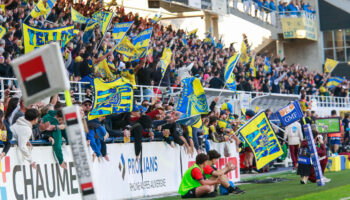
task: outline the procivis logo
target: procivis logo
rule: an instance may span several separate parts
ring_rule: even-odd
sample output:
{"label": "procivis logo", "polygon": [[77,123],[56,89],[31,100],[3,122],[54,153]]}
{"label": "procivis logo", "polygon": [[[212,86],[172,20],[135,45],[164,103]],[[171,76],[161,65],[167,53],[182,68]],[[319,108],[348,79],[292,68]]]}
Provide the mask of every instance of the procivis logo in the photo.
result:
{"label": "procivis logo", "polygon": [[[2,176],[2,183],[6,184],[7,180],[6,176],[8,175],[6,174],[10,172],[10,158],[11,157],[7,156],[1,161],[0,162],[0,173]],[[7,193],[6,188],[3,184],[3,186],[0,186],[0,194],[1,200],[7,200]]]}
{"label": "procivis logo", "polygon": [[125,169],[126,171],[125,166],[125,160],[123,154],[121,154],[121,162],[119,162],[119,169],[122,173],[122,178],[124,181],[125,175]]}

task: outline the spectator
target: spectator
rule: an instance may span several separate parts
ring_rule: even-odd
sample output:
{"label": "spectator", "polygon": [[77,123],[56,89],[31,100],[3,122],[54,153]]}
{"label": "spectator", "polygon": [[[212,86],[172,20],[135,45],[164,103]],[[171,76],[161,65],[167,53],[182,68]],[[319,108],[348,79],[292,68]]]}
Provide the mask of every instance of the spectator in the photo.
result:
{"label": "spectator", "polygon": [[12,132],[14,137],[17,141],[19,150],[22,154],[24,160],[28,161],[35,170],[37,168],[36,164],[37,163],[33,161],[31,153],[32,146],[29,140],[33,137],[32,126],[38,122],[39,115],[39,111],[35,109],[28,109],[25,113],[24,117],[20,117],[10,128]]}
{"label": "spectator", "polygon": [[13,136],[13,135],[8,122],[4,118],[5,115],[3,111],[1,109],[0,112],[0,140],[2,141],[4,145],[2,153],[0,155],[0,160],[7,155],[9,150],[11,146],[11,144],[10,142]]}
{"label": "spectator", "polygon": [[[297,168],[298,161],[299,147],[303,139],[303,135],[301,125],[297,120],[296,122],[295,122],[291,124],[286,127],[284,137],[284,141],[288,141],[288,145],[290,152],[293,164],[293,170],[294,172]],[[283,142],[283,146],[284,144],[286,142]]]}
{"label": "spectator", "polygon": [[52,144],[54,153],[57,160],[59,164],[62,168],[66,169],[66,163],[64,160],[62,150],[62,136],[65,137],[65,138],[67,142],[67,138],[65,130],[66,126],[64,124],[63,118],[63,114],[61,110],[49,110],[48,113],[42,119],[44,123],[48,122],[52,125],[57,126],[51,131],[47,131],[44,133],[51,143]]}

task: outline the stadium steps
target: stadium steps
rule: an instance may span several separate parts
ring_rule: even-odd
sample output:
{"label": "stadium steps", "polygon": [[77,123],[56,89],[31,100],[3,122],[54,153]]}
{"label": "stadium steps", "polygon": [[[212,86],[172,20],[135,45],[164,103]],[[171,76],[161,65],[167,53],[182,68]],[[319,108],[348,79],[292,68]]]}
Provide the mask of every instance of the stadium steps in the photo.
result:
{"label": "stadium steps", "polygon": [[[272,25],[261,20],[250,15],[246,13],[244,13],[238,10],[233,8],[229,8],[229,13],[236,16],[241,18],[249,22],[266,29],[271,31],[271,39],[276,40],[278,39],[278,34],[282,34],[282,30],[281,26],[275,27],[277,26]],[[276,19],[276,23],[278,24],[280,23],[278,19]]]}
{"label": "stadium steps", "polygon": [[265,37],[263,37],[263,39],[261,43],[255,48],[254,49],[255,52],[257,53],[264,52],[264,50],[269,48],[270,46],[275,45],[276,45],[275,42],[276,41],[272,39],[271,36],[267,38]]}

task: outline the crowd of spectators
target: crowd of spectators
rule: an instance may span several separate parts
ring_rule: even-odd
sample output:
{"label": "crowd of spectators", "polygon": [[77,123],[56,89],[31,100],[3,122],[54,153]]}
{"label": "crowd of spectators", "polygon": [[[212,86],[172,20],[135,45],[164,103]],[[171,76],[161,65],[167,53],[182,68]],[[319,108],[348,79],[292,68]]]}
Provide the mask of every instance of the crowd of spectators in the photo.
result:
{"label": "crowd of spectators", "polygon": [[[83,38],[84,25],[75,24],[81,30],[64,49],[63,54],[67,71],[71,80],[80,81],[88,81],[95,77],[99,77],[108,80],[122,76],[131,81],[135,85],[154,86],[181,87],[181,80],[187,77],[194,76],[200,79],[204,87],[221,89],[224,85],[223,75],[225,66],[228,60],[236,51],[232,43],[229,47],[224,47],[220,40],[215,44],[202,41],[193,36],[186,36],[185,30],[176,30],[171,26],[166,26],[152,23],[150,19],[145,19],[134,13],[125,13],[124,7],[111,7],[116,14],[107,33],[103,36],[99,28],[95,28],[93,35],[88,43],[84,43]],[[74,100],[74,104],[80,106],[84,120],[86,136],[88,143],[93,151],[94,158],[109,160],[106,143],[109,137],[117,138],[132,137],[135,144],[135,153],[138,158],[142,150],[142,139],[152,140],[156,138],[165,141],[172,147],[175,143],[185,147],[188,153],[200,152],[205,140],[212,140],[216,142],[235,141],[238,149],[240,142],[234,133],[243,122],[228,106],[219,108],[217,104],[218,98],[211,102],[210,113],[201,117],[203,126],[184,127],[176,122],[182,114],[174,110],[175,103],[173,97],[163,101],[156,97],[147,98],[134,108],[132,113],[115,114],[90,121],[85,117],[91,110],[93,101],[91,88],[86,87],[86,98],[81,102]],[[60,99],[58,95],[51,97],[49,104],[39,103],[26,107],[20,97],[7,91],[3,103],[4,113],[0,113],[1,122],[0,127],[2,131],[2,139],[5,146],[0,158],[4,157],[8,152],[11,145],[10,140],[15,138],[25,159],[35,167],[35,162],[30,153],[32,146],[30,141],[43,139],[49,142],[61,167],[66,168],[61,146],[67,140],[61,110],[65,105]],[[257,54],[254,65],[257,69],[256,77],[251,74],[250,63],[239,62],[234,70],[235,77],[238,90],[294,94],[304,91],[308,94],[347,96],[349,85],[347,80],[333,90],[329,91],[326,85],[329,74],[310,72],[307,67],[303,67],[298,64],[289,64],[277,56]],[[6,3],[5,12],[0,11],[2,26],[6,28],[7,33],[0,41],[0,77],[14,77],[13,73],[9,64],[11,60],[23,54],[23,48],[21,24],[29,13],[33,6],[28,3],[23,6],[20,0],[11,0]],[[154,51],[142,59],[132,62],[126,61],[123,55],[116,52],[105,50],[112,48],[114,44],[112,33],[113,23],[135,21],[127,35],[131,39],[143,30],[153,27],[153,32],[150,42],[150,48]],[[89,17],[102,6],[99,1],[82,6],[63,1],[58,1],[46,21],[41,17],[37,19],[25,19],[31,25],[43,28],[53,28],[73,24],[69,7],[72,6],[81,13]],[[171,61],[163,77],[161,77],[161,69],[158,63],[165,47],[170,47],[172,51]],[[96,72],[90,65],[94,65],[107,58],[112,75],[108,77]],[[264,72],[265,59],[266,55],[272,61],[271,72]],[[248,53],[251,57],[255,52],[251,51],[245,35],[244,41],[248,47]],[[144,90],[145,94],[152,95],[156,91]],[[6,86],[16,87],[16,83],[8,82]],[[18,134],[21,130],[26,130],[26,134]],[[247,161],[248,167],[252,163]]]}

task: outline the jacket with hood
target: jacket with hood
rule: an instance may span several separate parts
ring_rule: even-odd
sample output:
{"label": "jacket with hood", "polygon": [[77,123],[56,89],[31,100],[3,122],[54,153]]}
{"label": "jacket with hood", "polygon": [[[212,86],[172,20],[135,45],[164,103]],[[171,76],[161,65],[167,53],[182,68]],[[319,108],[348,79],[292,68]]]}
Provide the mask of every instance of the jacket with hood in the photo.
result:
{"label": "jacket with hood", "polygon": [[13,134],[13,136],[17,141],[19,150],[20,150],[23,156],[23,159],[28,161],[28,162],[32,163],[32,159],[31,152],[30,148],[27,146],[27,142],[32,138],[32,126],[31,122],[27,120],[23,117],[21,117],[16,121],[17,122],[10,127],[10,128]]}

